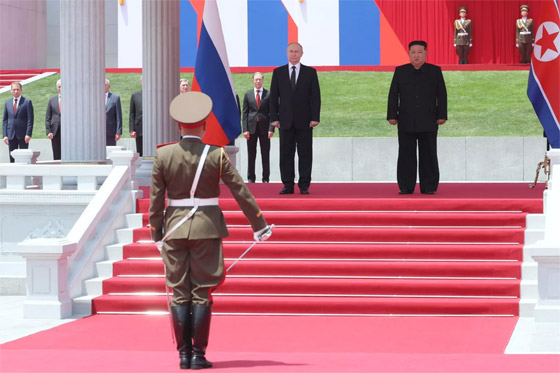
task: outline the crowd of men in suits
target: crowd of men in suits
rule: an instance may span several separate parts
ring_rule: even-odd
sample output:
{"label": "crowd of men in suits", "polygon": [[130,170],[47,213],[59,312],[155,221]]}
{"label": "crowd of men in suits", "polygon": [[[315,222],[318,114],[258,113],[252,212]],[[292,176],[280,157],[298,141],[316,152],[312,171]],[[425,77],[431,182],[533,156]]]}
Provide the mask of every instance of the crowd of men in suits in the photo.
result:
{"label": "crowd of men in suits", "polygon": [[[34,122],[34,110],[32,101],[21,95],[23,88],[21,82],[13,82],[11,85],[12,98],[6,101],[4,106],[3,121],[3,139],[5,144],[9,146],[10,162],[14,162],[11,152],[16,149],[27,149],[32,135]],[[45,117],[45,126],[46,134],[52,145],[53,160],[61,160],[61,107],[62,103],[61,98],[61,80],[59,79],[56,83],[57,94],[49,99],[47,106]],[[105,79],[106,134],[106,145],[115,145],[122,135],[122,110],[119,96],[110,92],[110,81]],[[140,125],[139,130],[141,135],[141,106],[140,109]]]}
{"label": "crowd of men in suits", "polygon": [[[248,154],[248,182],[256,182],[255,166],[258,142],[260,146],[262,163],[262,183],[270,182],[270,140],[277,127],[279,134],[280,162],[280,173],[283,186],[279,193],[283,195],[293,194],[295,185],[295,154],[298,153],[298,187],[301,195],[309,194],[311,182],[313,151],[313,129],[320,124],[321,96],[317,71],[313,68],[300,63],[304,50],[300,43],[294,42],[287,46],[287,64],[274,69],[269,90],[265,89],[263,73],[255,72],[252,78],[254,87],[245,93],[243,101],[242,120],[242,133],[247,140]],[[416,152],[417,146],[419,151],[420,192],[427,194],[434,194],[439,184],[439,172],[437,158],[437,128],[447,120],[447,93],[440,67],[426,63],[427,45],[424,41],[414,41],[409,44],[410,63],[396,68],[389,93],[387,119],[391,125],[398,125],[399,153],[397,168],[397,178],[401,194],[413,194],[416,181],[417,163]],[[21,95],[22,87],[19,82],[14,82],[11,87],[13,97],[4,104],[3,127],[4,141],[11,151],[18,148],[27,148],[32,134],[34,117],[32,102]],[[122,135],[122,111],[120,97],[110,91],[110,81],[105,78],[106,135],[106,145],[115,145]],[[56,85],[59,94],[49,99],[45,120],[47,137],[52,141],[54,159],[61,159],[60,141],[61,125],[61,80]],[[142,157],[142,90],[131,95],[129,125],[130,137],[135,139],[137,150]],[[180,93],[190,92],[188,79],[181,79],[179,87]]]}

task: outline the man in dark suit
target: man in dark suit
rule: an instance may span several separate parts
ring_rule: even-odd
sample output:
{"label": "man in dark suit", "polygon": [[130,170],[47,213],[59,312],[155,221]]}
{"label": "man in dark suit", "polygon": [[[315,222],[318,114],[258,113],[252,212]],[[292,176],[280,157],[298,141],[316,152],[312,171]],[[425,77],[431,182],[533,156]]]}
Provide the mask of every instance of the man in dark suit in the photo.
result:
{"label": "man in dark suit", "polygon": [[56,84],[58,94],[50,98],[47,107],[45,119],[46,133],[51,142],[54,160],[61,160],[61,88],[61,80],[59,79]]}
{"label": "man in dark suit", "polygon": [[[143,153],[142,130],[142,90],[132,93],[130,105],[129,120],[129,130],[131,138],[135,139],[137,151],[141,157]],[[142,85],[142,76],[140,79]]]}
{"label": "man in dark suit", "polygon": [[270,124],[269,107],[269,91],[263,88],[263,76],[260,72],[256,72],[253,76],[254,89],[247,91],[244,96],[242,124],[243,134],[247,140],[248,158],[248,181],[254,183],[256,179],[255,170],[255,164],[257,148],[257,142],[260,142],[261,155],[262,161],[262,183],[268,183],[270,174],[270,139],[274,133],[274,127]]}
{"label": "man in dark suit", "polygon": [[[170,309],[181,369],[201,369],[213,367],[204,356],[208,342],[212,309],[212,291],[223,282],[225,273],[221,239],[229,235],[218,201],[221,180],[230,189],[241,209],[248,219],[255,234],[255,240],[265,239],[261,236],[269,227],[251,193],[221,147],[206,145],[202,142],[206,128],[206,118],[211,114],[212,104],[210,97],[200,92],[188,92],[175,97],[170,106],[170,115],[177,122],[182,135],[181,142],[159,146],[155,155],[150,192],[149,218],[152,240],[163,241],[161,254],[166,267],[166,282],[173,292]],[[184,219],[183,223],[176,225]]]}
{"label": "man in dark suit", "polygon": [[32,135],[34,120],[34,112],[32,102],[21,95],[22,91],[22,84],[14,81],[11,85],[12,99],[7,100],[4,106],[3,121],[3,135],[4,143],[9,146],[10,158],[10,162],[13,163],[15,159],[11,156],[11,152],[16,149],[27,149]]}
{"label": "man in dark suit", "polygon": [[439,172],[437,156],[437,138],[438,126],[444,124],[447,119],[447,92],[442,72],[440,67],[425,62],[427,55],[427,43],[423,41],[412,41],[409,45],[409,55],[411,63],[399,66],[395,70],[390,89],[388,99],[387,119],[391,125],[398,125],[399,151],[397,169],[397,176],[400,194],[413,194],[416,182],[417,165],[416,150],[418,146],[419,163],[420,191],[425,194],[435,194],[439,183]]}
{"label": "man in dark suit", "polygon": [[300,63],[304,51],[299,43],[295,42],[288,45],[287,54],[289,63],[274,70],[271,83],[270,96],[270,115],[273,126],[279,128],[280,140],[280,169],[282,182],[284,187],[279,194],[293,194],[295,173],[294,162],[296,148],[299,160],[298,170],[299,174],[298,186],[301,194],[309,194],[309,187],[311,182],[312,160],[312,142],[313,128],[319,125],[321,100],[319,83],[316,70]]}
{"label": "man in dark suit", "polygon": [[116,145],[116,143],[120,138],[122,134],[122,111],[120,97],[117,95],[110,92],[110,81],[107,79],[105,79],[105,92],[106,114],[106,145]]}

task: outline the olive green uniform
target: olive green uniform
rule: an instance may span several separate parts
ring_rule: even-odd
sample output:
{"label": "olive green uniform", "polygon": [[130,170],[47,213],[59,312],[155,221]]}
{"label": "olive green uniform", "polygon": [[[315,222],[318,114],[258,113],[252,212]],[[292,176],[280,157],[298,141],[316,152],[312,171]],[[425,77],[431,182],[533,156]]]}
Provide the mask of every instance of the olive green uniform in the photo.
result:
{"label": "olive green uniform", "polygon": [[470,46],[472,43],[472,24],[471,20],[467,19],[464,20],[458,19],[454,21],[454,43],[456,47],[456,52],[459,57],[459,64],[467,64],[467,57],[470,52]]}
{"label": "olive green uniform", "polygon": [[[220,206],[200,206],[193,216],[174,231],[164,243],[162,253],[167,273],[167,284],[173,291],[172,306],[192,303],[203,305],[212,305],[211,291],[223,281],[224,273],[222,246],[222,238],[229,236]],[[189,213],[192,207],[167,207],[164,218],[165,197],[178,200],[190,198],[190,191],[203,150],[205,146],[198,137],[183,138],[179,143],[164,146],[157,149],[154,162],[150,192],[151,196],[149,219],[153,241],[162,240],[164,230],[167,232]],[[220,195],[220,179],[228,186],[237,202],[249,220],[254,231],[264,229],[267,224],[253,197],[236,170],[230,162],[223,148],[211,146],[206,159],[195,194],[195,198],[214,198]]]}
{"label": "olive green uniform", "polygon": [[518,46],[519,52],[521,56],[521,63],[530,63],[531,56],[533,47],[532,46],[534,42],[533,27],[533,20],[529,18],[525,20],[521,19],[516,20],[516,43]]}

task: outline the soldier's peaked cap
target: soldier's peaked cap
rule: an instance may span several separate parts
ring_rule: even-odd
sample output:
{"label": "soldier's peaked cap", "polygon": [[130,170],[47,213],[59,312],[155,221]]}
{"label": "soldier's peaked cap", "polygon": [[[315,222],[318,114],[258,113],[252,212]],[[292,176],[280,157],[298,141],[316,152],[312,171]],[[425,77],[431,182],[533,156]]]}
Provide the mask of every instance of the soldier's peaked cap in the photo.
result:
{"label": "soldier's peaked cap", "polygon": [[181,127],[194,128],[201,126],[205,121],[212,111],[212,106],[213,106],[211,98],[202,92],[192,91],[176,96],[171,103],[169,111],[171,116]]}
{"label": "soldier's peaked cap", "polygon": [[520,11],[527,10],[525,11],[529,11],[529,6],[527,5],[524,5],[520,6]]}
{"label": "soldier's peaked cap", "polygon": [[468,10],[466,6],[460,6],[458,10],[460,12],[464,10],[464,11],[468,13]]}

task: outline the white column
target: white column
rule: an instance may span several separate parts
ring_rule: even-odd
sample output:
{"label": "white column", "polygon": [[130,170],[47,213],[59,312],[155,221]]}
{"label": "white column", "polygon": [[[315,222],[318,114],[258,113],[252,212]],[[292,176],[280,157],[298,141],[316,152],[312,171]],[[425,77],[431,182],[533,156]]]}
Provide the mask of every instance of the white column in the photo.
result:
{"label": "white column", "polygon": [[143,72],[143,140],[144,156],[150,157],[155,154],[156,145],[159,144],[178,140],[180,135],[175,122],[173,122],[169,114],[169,107],[172,100],[179,92],[180,46],[179,38],[180,12],[179,0],[156,1],[152,0],[143,0],[142,7],[142,22],[143,54],[142,58]]}
{"label": "white column", "polygon": [[106,141],[104,84],[105,74],[105,2],[96,0],[61,0],[60,7],[60,60],[62,89],[61,94],[61,111],[62,161],[105,161],[105,145]]}

